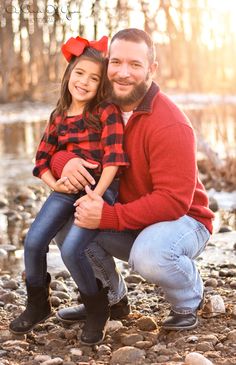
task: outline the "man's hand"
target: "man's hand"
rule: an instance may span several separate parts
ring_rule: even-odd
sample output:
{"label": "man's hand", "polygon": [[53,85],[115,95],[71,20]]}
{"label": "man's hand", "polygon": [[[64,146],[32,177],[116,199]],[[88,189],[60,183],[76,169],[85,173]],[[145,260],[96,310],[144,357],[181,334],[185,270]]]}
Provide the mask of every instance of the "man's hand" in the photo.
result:
{"label": "man's hand", "polygon": [[64,183],[65,185],[71,193],[76,193],[79,191],[84,189],[87,184],[92,185],[96,184],[94,179],[87,170],[86,168],[95,169],[99,165],[92,164],[81,158],[73,158],[67,162],[62,171],[61,177],[67,177],[66,181]]}
{"label": "man's hand", "polygon": [[76,201],[74,205],[76,206],[75,219],[74,223],[78,226],[84,228],[91,229],[95,229],[99,228],[100,223],[101,219],[103,206],[104,202],[102,198],[96,193],[89,188],[90,187],[86,185],[85,190],[87,194],[86,196],[87,198],[82,197]]}

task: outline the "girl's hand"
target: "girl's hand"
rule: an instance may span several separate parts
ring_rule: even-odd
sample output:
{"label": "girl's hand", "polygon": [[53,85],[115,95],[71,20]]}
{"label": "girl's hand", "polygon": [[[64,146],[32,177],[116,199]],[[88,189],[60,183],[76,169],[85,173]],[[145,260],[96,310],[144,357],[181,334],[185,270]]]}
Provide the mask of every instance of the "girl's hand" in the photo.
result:
{"label": "girl's hand", "polygon": [[69,193],[67,194],[71,193],[68,187],[64,184],[67,179],[67,177],[63,177],[59,179],[58,179],[55,184],[53,188],[54,188],[54,191],[62,193]]}

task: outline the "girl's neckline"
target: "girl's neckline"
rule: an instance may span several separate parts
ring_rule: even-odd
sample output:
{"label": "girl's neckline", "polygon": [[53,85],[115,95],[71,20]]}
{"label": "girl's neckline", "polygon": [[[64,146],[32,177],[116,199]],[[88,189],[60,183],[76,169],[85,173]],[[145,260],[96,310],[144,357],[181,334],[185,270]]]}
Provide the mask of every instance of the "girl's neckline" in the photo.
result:
{"label": "girl's neckline", "polygon": [[81,117],[82,115],[82,113],[78,114],[72,115],[67,115],[66,118],[70,118]]}

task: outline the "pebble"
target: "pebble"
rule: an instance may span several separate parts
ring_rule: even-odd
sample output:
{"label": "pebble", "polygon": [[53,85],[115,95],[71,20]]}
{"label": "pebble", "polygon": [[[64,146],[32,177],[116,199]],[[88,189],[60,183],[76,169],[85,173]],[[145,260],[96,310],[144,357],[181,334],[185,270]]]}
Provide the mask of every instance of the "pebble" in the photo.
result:
{"label": "pebble", "polygon": [[50,288],[55,291],[63,292],[67,293],[67,287],[64,283],[59,280],[52,280],[52,282],[50,284]]}
{"label": "pebble", "polygon": [[123,345],[127,346],[131,346],[136,344],[136,342],[143,341],[143,336],[137,333],[133,333],[135,334],[129,334],[122,336],[121,341]]}
{"label": "pebble", "polygon": [[212,351],[214,350],[213,344],[210,342],[201,342],[196,345],[196,350],[199,351],[203,352]]}
{"label": "pebble", "polygon": [[117,331],[118,329],[123,328],[123,325],[121,321],[115,320],[110,320],[109,322],[108,320],[107,328],[106,328],[108,333],[111,332]]}
{"label": "pebble", "polygon": [[111,364],[112,365],[135,364],[138,365],[138,364],[142,364],[144,363],[145,355],[145,351],[131,346],[126,346],[122,348],[120,348],[112,353]]}
{"label": "pebble", "polygon": [[209,287],[216,288],[218,285],[218,280],[214,278],[211,278],[207,280],[204,282],[205,287]]}
{"label": "pebble", "polygon": [[141,330],[146,331],[151,331],[156,329],[157,327],[157,325],[155,321],[152,317],[148,316],[144,316],[140,318],[136,321],[136,323],[137,327]]}
{"label": "pebble", "polygon": [[59,358],[61,357],[55,357],[57,358],[49,359],[41,363],[41,365],[59,365],[63,364],[63,359]]}
{"label": "pebble", "polygon": [[191,353],[190,353],[186,356],[184,365],[213,365],[213,363],[202,355],[198,353],[194,352],[193,352]]}
{"label": "pebble", "polygon": [[51,356],[47,355],[36,355],[34,358],[34,360],[41,363],[51,359]]}
{"label": "pebble", "polygon": [[227,336],[227,339],[231,341],[232,341],[232,343],[236,344],[236,329],[234,330],[229,332]]}
{"label": "pebble", "polygon": [[226,312],[226,310],[223,298],[219,295],[214,295],[210,297],[207,302],[204,306],[203,311],[203,315],[206,317],[214,317]]}
{"label": "pebble", "polygon": [[16,290],[18,287],[19,289],[19,284],[16,280],[12,279],[8,281],[7,281],[3,284],[3,288],[5,289],[9,289]]}

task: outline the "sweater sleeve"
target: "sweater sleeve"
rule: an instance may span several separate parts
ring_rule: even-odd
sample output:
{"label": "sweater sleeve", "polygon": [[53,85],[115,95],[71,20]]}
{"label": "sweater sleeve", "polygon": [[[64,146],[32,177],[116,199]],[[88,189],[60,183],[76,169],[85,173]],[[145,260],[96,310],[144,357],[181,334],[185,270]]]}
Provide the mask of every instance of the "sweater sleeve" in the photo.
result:
{"label": "sweater sleeve", "polygon": [[99,229],[113,229],[117,230],[134,229],[141,229],[156,222],[174,220],[179,218],[188,212],[192,202],[197,180],[196,153],[196,146],[194,134],[192,128],[188,126],[179,124],[171,126],[149,136],[148,145],[149,171],[142,171],[142,166],[135,166],[140,172],[141,176],[150,173],[152,184],[152,191],[145,194],[133,201],[123,204],[117,203],[113,206],[104,203],[100,225]]}

